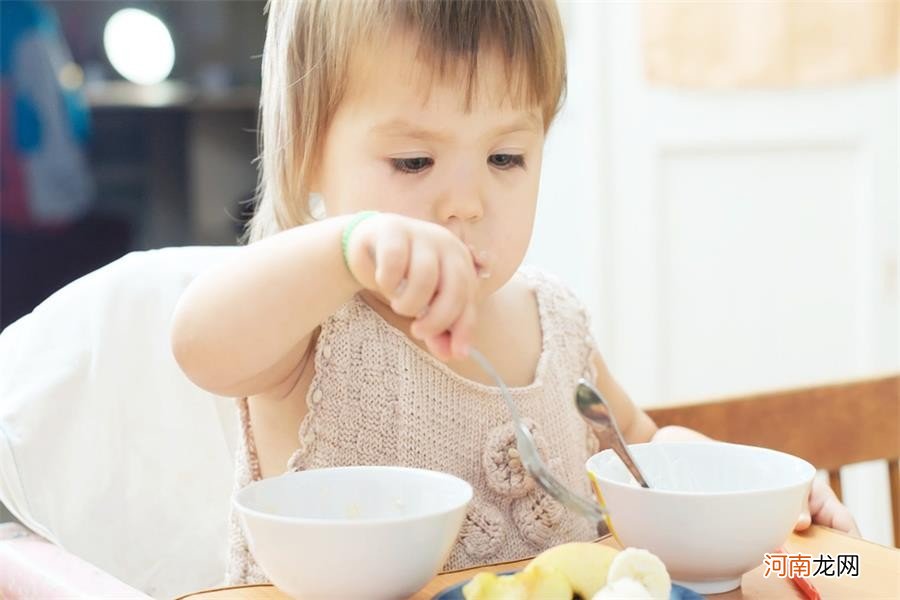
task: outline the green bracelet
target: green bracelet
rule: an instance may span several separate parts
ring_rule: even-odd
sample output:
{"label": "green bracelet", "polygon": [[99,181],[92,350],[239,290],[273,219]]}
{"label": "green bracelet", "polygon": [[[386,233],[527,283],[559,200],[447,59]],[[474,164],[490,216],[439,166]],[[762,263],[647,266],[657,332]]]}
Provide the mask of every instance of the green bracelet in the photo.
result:
{"label": "green bracelet", "polygon": [[351,274],[348,257],[348,250],[349,240],[352,233],[356,226],[366,219],[379,214],[379,212],[370,210],[357,213],[355,215],[344,227],[342,235],[342,252],[344,263],[348,270]]}

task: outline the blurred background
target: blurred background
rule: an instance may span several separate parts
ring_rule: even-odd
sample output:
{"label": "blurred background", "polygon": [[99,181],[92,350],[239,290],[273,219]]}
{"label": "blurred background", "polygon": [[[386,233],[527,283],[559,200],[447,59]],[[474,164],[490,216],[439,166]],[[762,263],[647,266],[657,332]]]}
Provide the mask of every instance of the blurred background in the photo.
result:
{"label": "blurred background", "polygon": [[[895,372],[900,368],[898,313],[898,2],[776,2],[562,2],[569,57],[569,95],[547,142],[536,232],[527,260],[558,273],[589,306],[598,344],[614,374],[640,405],[651,406]],[[261,52],[265,25],[263,1],[3,1],[2,251],[0,255],[2,326],[9,324],[64,284],[132,250],[180,245],[235,244],[255,182],[255,128]],[[867,539],[891,544],[886,465],[883,461],[844,468],[844,496]]]}
{"label": "blurred background", "polygon": [[64,284],[129,251],[178,245],[235,243],[256,182],[254,159],[260,60],[265,31],[263,0],[133,2],[81,0],[3,0],[3,120],[2,289],[0,325],[6,326]]}

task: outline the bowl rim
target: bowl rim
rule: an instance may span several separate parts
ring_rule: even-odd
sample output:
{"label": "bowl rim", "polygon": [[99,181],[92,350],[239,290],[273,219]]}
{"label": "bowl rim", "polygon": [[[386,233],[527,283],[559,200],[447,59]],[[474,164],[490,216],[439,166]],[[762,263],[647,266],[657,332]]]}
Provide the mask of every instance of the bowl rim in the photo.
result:
{"label": "bowl rim", "polygon": [[801,481],[788,484],[776,485],[748,490],[719,491],[715,492],[703,492],[646,488],[607,478],[591,469],[591,462],[597,457],[606,452],[613,453],[613,448],[604,449],[590,456],[585,463],[586,471],[597,480],[598,484],[602,483],[619,488],[627,488],[641,494],[649,494],[688,497],[701,497],[740,496],[764,494],[803,486],[810,485],[817,473],[817,469],[811,463],[800,457],[781,451],[761,446],[757,446],[712,440],[697,440],[695,441],[648,442],[628,444],[629,448],[647,446],[652,444],[656,446],[688,446],[717,444],[763,451],[767,453],[781,455],[798,462],[809,472],[808,477]]}
{"label": "bowl rim", "polygon": [[[266,520],[311,526],[344,527],[382,525],[395,525],[401,523],[411,523],[449,514],[467,506],[474,496],[474,490],[468,481],[449,473],[429,469],[410,467],[383,465],[349,465],[351,466],[328,467],[287,472],[276,476],[254,481],[243,487],[232,495],[231,503],[237,512],[249,515]],[[240,497],[248,494],[244,492],[252,487],[261,487],[271,480],[282,478],[302,477],[305,473],[327,471],[399,471],[424,475],[438,479],[446,479],[462,485],[464,492],[464,500],[449,507],[399,517],[357,518],[327,518],[286,516],[261,511],[241,504]]]}

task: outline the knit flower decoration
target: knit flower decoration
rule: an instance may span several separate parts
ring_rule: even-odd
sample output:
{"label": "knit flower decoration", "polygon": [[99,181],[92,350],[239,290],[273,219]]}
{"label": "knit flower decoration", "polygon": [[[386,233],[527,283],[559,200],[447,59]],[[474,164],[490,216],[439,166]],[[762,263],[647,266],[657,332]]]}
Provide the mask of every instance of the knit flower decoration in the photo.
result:
{"label": "knit flower decoration", "polygon": [[465,553],[474,558],[488,558],[499,553],[505,541],[504,517],[497,508],[476,497],[470,503],[460,531],[459,542]]}
{"label": "knit flower decoration", "polygon": [[[512,498],[520,498],[531,492],[535,487],[535,483],[522,464],[516,445],[515,429],[512,421],[493,428],[488,434],[482,457],[482,462],[487,484],[494,492]],[[542,436],[536,432],[536,424],[532,419],[525,417],[523,423],[534,438],[535,444],[542,459],[546,461],[547,445]]]}
{"label": "knit flower decoration", "polygon": [[[543,488],[536,487],[524,497],[514,500],[511,506],[512,517],[514,524],[524,539],[537,548],[543,548],[548,547],[554,543],[553,537],[560,532],[560,527],[565,516],[565,509],[561,503],[547,493]],[[559,460],[551,460],[548,465],[551,472],[559,473],[561,468]]]}

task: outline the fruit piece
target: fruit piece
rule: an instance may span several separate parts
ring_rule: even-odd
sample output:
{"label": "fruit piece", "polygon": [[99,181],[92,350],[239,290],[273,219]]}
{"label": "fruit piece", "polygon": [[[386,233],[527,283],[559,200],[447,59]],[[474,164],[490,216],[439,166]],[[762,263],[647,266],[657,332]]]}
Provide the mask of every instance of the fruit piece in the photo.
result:
{"label": "fruit piece", "polygon": [[646,588],[654,600],[669,600],[671,589],[671,580],[664,564],[659,558],[647,550],[635,548],[626,548],[614,558],[609,568],[607,580],[611,584],[623,579],[634,579]]}
{"label": "fruit piece", "polygon": [[545,567],[539,565],[514,575],[526,586],[529,600],[558,599],[570,600],[573,596],[573,589],[566,576],[557,569]]}
{"label": "fruit piece", "polygon": [[489,589],[497,578],[496,574],[487,572],[480,572],[473,577],[470,581],[463,586],[462,591],[465,600],[482,600],[487,594]]}
{"label": "fruit piece", "polygon": [[548,598],[570,600],[573,595],[573,591],[566,577],[556,569],[546,568],[539,566],[533,569],[506,576],[498,576],[494,573],[484,572],[478,574],[468,583],[463,588],[463,595],[466,600],[543,600]]}
{"label": "fruit piece", "polygon": [[507,576],[498,576],[494,573],[484,572],[478,574],[468,583],[462,589],[465,600],[529,600],[528,591],[524,583],[520,581],[515,575]]}
{"label": "fruit piece", "polygon": [[641,583],[634,579],[630,578],[623,578],[615,581],[610,581],[599,591],[594,596],[591,600],[654,600],[650,593]]}
{"label": "fruit piece", "polygon": [[615,549],[601,544],[574,542],[555,546],[545,551],[533,559],[526,568],[526,572],[538,567],[557,570],[565,576],[575,593],[588,600],[607,583],[607,572],[612,561],[619,552]]}

